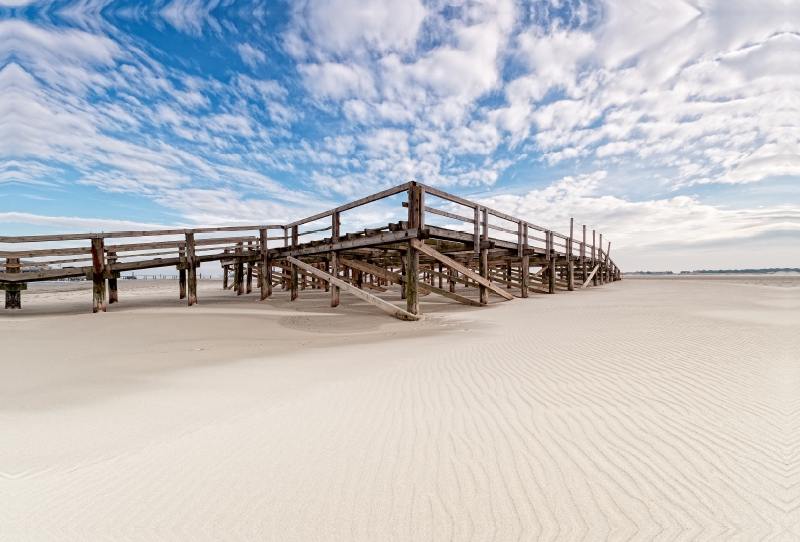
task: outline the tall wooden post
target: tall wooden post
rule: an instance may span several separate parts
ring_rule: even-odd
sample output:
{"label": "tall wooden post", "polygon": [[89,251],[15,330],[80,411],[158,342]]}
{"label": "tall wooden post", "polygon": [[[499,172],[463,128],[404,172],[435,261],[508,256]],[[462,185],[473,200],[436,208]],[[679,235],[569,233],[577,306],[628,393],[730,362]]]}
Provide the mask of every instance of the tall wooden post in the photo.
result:
{"label": "tall wooden post", "polygon": [[[408,252],[406,251],[400,255],[401,263],[401,275],[406,277],[408,273],[407,269],[408,259]],[[407,286],[403,286],[401,289],[401,299],[407,299]]]}
{"label": "tall wooden post", "polygon": [[106,311],[106,298],[104,273],[105,269],[105,257],[104,242],[103,238],[93,238],[91,242],[93,291],[93,313]]}
{"label": "tall wooden post", "polygon": [[520,270],[521,276],[520,283],[521,281],[521,297],[526,298],[528,297],[528,293],[530,280],[530,263],[528,251],[528,226],[526,222],[525,224],[522,224],[522,236],[521,259],[521,266]]}
{"label": "tall wooden post", "polygon": [[[249,261],[247,262],[246,287],[246,293],[248,294],[252,293],[253,271],[253,263]],[[252,243],[250,240],[248,243],[247,252],[252,254],[253,250]]]}
{"label": "tall wooden post", "polygon": [[[480,247],[479,272],[480,276],[484,278],[488,278],[488,241],[489,237],[488,230],[488,208],[483,207],[482,210],[482,235]],[[488,288],[480,284],[479,293],[479,299],[481,304],[486,305],[488,304]]]}
{"label": "tall wooden post", "polygon": [[185,247],[181,246],[179,249],[179,256],[180,260],[179,271],[179,299],[183,299],[186,298],[186,258]]}
{"label": "tall wooden post", "polygon": [[[596,249],[595,240],[596,242],[596,231],[592,229],[591,266],[593,270],[597,264]],[[593,286],[598,286],[598,279],[596,271],[592,279]]]}
{"label": "tall wooden post", "polygon": [[[26,285],[23,283],[7,283],[2,286],[5,290],[5,309],[21,309],[21,290],[25,289]],[[20,262],[20,258],[7,258],[5,269],[6,273],[12,273],[16,274],[21,272]]]}
{"label": "tall wooden post", "polygon": [[[298,297],[298,270],[295,264],[290,264],[291,298],[290,296],[291,301],[295,301]],[[292,229],[291,246],[294,251],[298,247],[298,226],[293,226]]]}
{"label": "tall wooden post", "polygon": [[567,287],[568,291],[574,291],[574,271],[573,248],[574,222],[574,218],[570,218],[570,232],[569,239],[566,244],[567,246],[566,252],[567,260],[567,267],[566,271],[567,275]]}
{"label": "tall wooden post", "polygon": [[596,275],[598,279],[600,285],[604,284],[603,275],[604,269],[603,248],[603,235],[599,233],[598,258],[598,262],[600,266]]}
{"label": "tall wooden post", "polygon": [[548,231],[549,258],[548,279],[548,291],[551,295],[555,293],[556,285],[556,252],[554,246],[554,234],[552,231]]}
{"label": "tall wooden post", "polygon": [[454,279],[456,272],[455,270],[451,269],[449,269],[449,290],[452,294],[456,292],[456,283]]}
{"label": "tall wooden post", "polygon": [[[332,219],[331,242],[335,243],[339,242],[340,234],[340,213],[335,211],[332,214]],[[339,270],[338,251],[331,251],[330,256],[331,275],[338,278],[339,274]],[[331,284],[330,288],[331,296],[331,307],[338,307],[340,300],[340,290],[338,286]]]}
{"label": "tall wooden post", "polygon": [[[109,277],[108,282],[108,303],[110,304],[118,302],[118,287],[117,280],[119,273],[112,271]],[[107,262],[109,266],[113,266],[113,265],[117,260],[116,256],[116,252],[108,252]]]}
{"label": "tall wooden post", "polygon": [[188,293],[187,298],[188,306],[191,306],[197,303],[197,263],[195,251],[195,242],[193,233],[185,233],[186,249],[186,253],[187,271],[188,275],[187,280]]}
{"label": "tall wooden post", "polygon": [[527,254],[522,255],[522,262],[520,270],[521,274],[521,297],[526,299],[529,295],[529,284],[530,276],[529,269],[530,265],[529,258],[531,257]]}
{"label": "tall wooden post", "polygon": [[261,301],[272,295],[272,265],[268,247],[267,230],[263,228],[259,230],[260,238],[261,260],[260,264],[259,283],[261,295]]}
{"label": "tall wooden post", "polygon": [[580,248],[582,271],[582,284],[586,282],[587,277],[586,254],[586,225],[583,225],[582,230],[583,230],[582,237],[581,248]]}
{"label": "tall wooden post", "polygon": [[[420,269],[419,268],[419,253],[410,241],[406,251],[407,262],[406,285],[406,291],[407,311],[415,315],[419,314],[419,300],[418,285]],[[408,220],[410,228],[422,228],[424,212],[422,208],[424,196],[420,186],[413,182],[408,191]]]}
{"label": "tall wooden post", "polygon": [[605,282],[610,282],[611,280],[609,265],[610,259],[610,248],[611,244],[612,243],[608,242],[608,247],[606,252],[605,261],[605,267],[604,265],[605,271]]}

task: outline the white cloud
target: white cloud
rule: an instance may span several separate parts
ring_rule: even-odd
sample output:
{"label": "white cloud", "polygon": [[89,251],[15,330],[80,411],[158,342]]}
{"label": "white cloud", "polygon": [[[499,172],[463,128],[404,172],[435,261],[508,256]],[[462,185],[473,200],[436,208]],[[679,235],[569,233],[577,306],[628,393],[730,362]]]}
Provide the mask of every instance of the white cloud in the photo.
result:
{"label": "white cloud", "polygon": [[419,0],[304,0],[296,3],[294,9],[293,27],[287,32],[286,38],[291,52],[299,56],[323,54],[336,56],[364,50],[384,52],[409,49],[413,47],[427,11]]}
{"label": "white cloud", "polygon": [[238,51],[243,61],[254,70],[260,64],[266,61],[266,54],[262,51],[255,48],[249,44],[245,43],[237,46]]}

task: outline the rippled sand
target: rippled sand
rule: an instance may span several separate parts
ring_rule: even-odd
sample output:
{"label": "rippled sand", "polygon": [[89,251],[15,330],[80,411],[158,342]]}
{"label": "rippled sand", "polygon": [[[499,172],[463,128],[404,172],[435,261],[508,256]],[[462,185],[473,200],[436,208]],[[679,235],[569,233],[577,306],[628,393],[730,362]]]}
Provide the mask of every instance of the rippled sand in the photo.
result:
{"label": "rippled sand", "polygon": [[475,310],[429,296],[423,298],[424,322],[400,322],[344,293],[340,309],[330,309],[325,292],[305,290],[294,305],[282,291],[266,303],[220,291],[218,283],[202,282],[199,307],[185,308],[172,281],[121,283],[120,303],[105,314],[90,315],[91,295],[84,284],[30,286],[20,313],[0,312],[0,540],[33,540],[770,540],[800,540],[800,282],[704,278],[631,279],[582,292],[540,295]]}

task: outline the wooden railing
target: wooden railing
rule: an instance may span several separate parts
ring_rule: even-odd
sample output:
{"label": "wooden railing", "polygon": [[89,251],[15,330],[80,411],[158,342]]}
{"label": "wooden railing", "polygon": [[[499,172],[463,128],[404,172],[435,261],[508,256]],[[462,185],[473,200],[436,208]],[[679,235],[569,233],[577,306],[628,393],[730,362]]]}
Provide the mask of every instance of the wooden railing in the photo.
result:
{"label": "wooden railing", "polygon": [[[399,263],[402,259],[398,247],[411,246],[409,241],[426,239],[454,243],[462,248],[458,256],[465,264],[479,269],[478,276],[490,277],[489,254],[527,266],[547,267],[548,291],[553,292],[560,281],[555,270],[557,265],[569,291],[574,289],[575,264],[584,283],[595,269],[592,279],[594,285],[621,278],[619,271],[609,256],[610,242],[604,249],[602,234],[588,239],[585,225],[580,239],[574,239],[574,221],[570,221],[569,235],[564,235],[530,222],[420,183],[409,182],[285,225],[266,225],[23,236],[0,236],[0,288],[6,290],[6,307],[20,307],[20,293],[31,282],[83,277],[93,281],[94,310],[105,310],[106,297],[111,304],[118,300],[116,280],[125,272],[174,266],[179,271],[180,294],[190,305],[197,301],[196,271],[203,263],[222,262],[227,287],[228,268],[239,269],[237,293],[242,292],[243,266],[248,265],[248,279],[254,266],[269,270],[259,282],[263,298],[269,297],[274,282],[281,283],[296,272],[296,265],[289,263],[289,258],[324,259],[327,266],[338,274],[337,255],[348,250],[356,254],[374,247],[390,247]],[[409,219],[352,232],[341,232],[342,214],[401,194],[406,197],[399,203],[407,209]],[[437,226],[432,223],[442,219],[457,222]],[[487,292],[481,289],[481,302],[485,304]],[[300,243],[305,236],[314,236],[310,242]],[[386,269],[395,267],[389,258]],[[475,280],[461,278],[469,285]],[[324,232],[330,232],[330,236],[320,238]]]}

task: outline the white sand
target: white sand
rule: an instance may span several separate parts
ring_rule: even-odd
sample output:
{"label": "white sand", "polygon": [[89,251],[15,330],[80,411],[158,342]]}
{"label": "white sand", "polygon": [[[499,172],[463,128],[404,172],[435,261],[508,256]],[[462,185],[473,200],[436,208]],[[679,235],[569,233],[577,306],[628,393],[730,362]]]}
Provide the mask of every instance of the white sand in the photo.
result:
{"label": "white sand", "polygon": [[36,285],[22,295],[25,309],[12,316],[0,311],[0,540],[299,540],[800,540],[800,278],[634,279],[574,294],[542,295],[475,310],[427,295],[421,307],[430,317],[418,323],[400,322],[344,293],[342,308],[330,310],[326,293],[306,290],[294,305],[283,291],[264,303],[218,291],[219,283],[202,282],[199,307],[184,308],[173,282],[121,282],[121,303],[106,314],[88,314],[92,298],[84,285]]}

